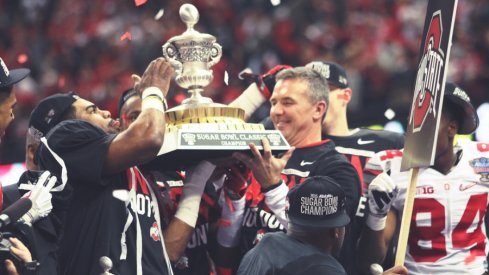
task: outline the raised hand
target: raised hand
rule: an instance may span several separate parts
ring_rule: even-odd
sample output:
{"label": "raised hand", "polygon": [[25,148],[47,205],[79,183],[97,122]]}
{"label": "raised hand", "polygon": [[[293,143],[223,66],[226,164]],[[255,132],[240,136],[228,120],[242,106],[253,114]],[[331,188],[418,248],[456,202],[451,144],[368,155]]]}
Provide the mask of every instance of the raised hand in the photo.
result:
{"label": "raised hand", "polygon": [[52,196],[50,192],[54,186],[57,180],[56,176],[52,175],[49,171],[45,171],[39,176],[38,180],[32,183],[34,186],[32,190],[26,193],[23,197],[30,199],[32,202],[32,208],[20,219],[23,221],[31,224],[40,219],[47,216],[51,211],[53,207],[51,202]]}
{"label": "raised hand", "polygon": [[135,83],[134,89],[141,94],[147,87],[155,87],[159,88],[162,92],[165,97],[168,92],[170,83],[172,78],[174,74],[174,70],[170,64],[163,58],[157,58],[151,62],[142,76],[133,75],[132,78]]}
{"label": "raised hand", "polygon": [[249,145],[253,157],[251,157],[246,154],[237,152],[233,153],[233,157],[241,161],[252,171],[255,178],[260,184],[262,188],[267,188],[281,182],[281,173],[292,154],[295,148],[291,147],[281,158],[276,158],[272,155],[270,145],[268,139],[264,138],[262,139],[263,151],[263,156],[254,143]]}
{"label": "raised hand", "polygon": [[387,173],[384,172],[378,175],[370,184],[368,188],[368,195],[369,215],[367,218],[367,226],[371,229],[376,231],[380,230],[384,228],[387,215],[395,198],[397,197],[398,191],[398,187]]}

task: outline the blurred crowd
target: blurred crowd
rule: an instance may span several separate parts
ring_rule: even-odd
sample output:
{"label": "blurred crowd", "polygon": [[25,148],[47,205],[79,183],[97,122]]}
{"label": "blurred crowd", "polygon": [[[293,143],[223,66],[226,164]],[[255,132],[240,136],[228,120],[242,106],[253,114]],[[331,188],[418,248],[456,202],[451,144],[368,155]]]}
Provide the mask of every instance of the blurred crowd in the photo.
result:
{"label": "blurred crowd", "polygon": [[[351,127],[387,122],[384,111],[389,108],[395,111],[397,119],[404,122],[411,100],[427,0],[282,0],[196,0],[191,2],[200,11],[200,20],[196,27],[198,31],[214,35],[223,48],[223,58],[213,68],[215,81],[204,90],[206,95],[221,103],[231,102],[249,83],[236,77],[242,69],[249,68],[255,72],[263,72],[277,64],[302,65],[314,60],[333,60],[343,65],[348,71],[351,85],[355,95],[349,111]],[[132,84],[129,76],[133,73],[142,74],[145,67],[153,59],[161,55],[161,46],[173,36],[181,34],[186,29],[177,12],[184,1],[162,1],[150,0],[138,7],[132,0],[104,0],[92,1],[70,0],[0,0],[0,55],[11,68],[26,67],[32,69],[32,77],[19,86],[16,118],[1,145],[0,163],[21,162],[24,158],[24,140],[29,113],[40,99],[56,92],[73,91],[109,110],[116,116],[118,99],[121,93]],[[459,0],[448,77],[468,91],[476,107],[489,100],[489,47],[489,2],[482,0]],[[171,90],[169,106],[174,106],[186,97],[185,91],[173,83]]]}

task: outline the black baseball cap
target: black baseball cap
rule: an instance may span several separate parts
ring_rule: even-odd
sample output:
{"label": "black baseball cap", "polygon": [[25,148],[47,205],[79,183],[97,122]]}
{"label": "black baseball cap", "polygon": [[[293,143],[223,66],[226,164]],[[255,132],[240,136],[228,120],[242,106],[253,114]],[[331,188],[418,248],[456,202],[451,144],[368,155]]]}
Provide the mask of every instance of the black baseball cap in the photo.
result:
{"label": "black baseball cap", "polygon": [[128,99],[134,96],[138,96],[139,94],[133,89],[135,88],[131,88],[124,91],[119,99],[118,108],[118,117],[122,116],[121,115],[121,111],[122,107]]}
{"label": "black baseball cap", "polygon": [[351,221],[346,211],[346,206],[345,202],[346,198],[344,191],[336,181],[330,177],[326,176],[315,176],[306,179],[303,183],[296,186],[289,191],[287,197],[288,207],[286,207],[289,223],[303,227],[312,229],[331,228],[341,227],[346,225]]}
{"label": "black baseball cap", "polygon": [[462,109],[464,113],[464,117],[460,119],[461,124],[457,134],[470,134],[476,130],[479,124],[479,119],[476,111],[470,101],[470,98],[466,92],[455,84],[447,81],[445,84],[444,100],[448,100],[458,106]]}
{"label": "black baseball cap", "polygon": [[39,139],[44,136],[55,126],[60,123],[65,115],[70,109],[72,105],[79,97],[75,93],[69,92],[71,93],[60,93],[49,96],[40,101],[38,105],[34,109],[31,113],[29,120],[29,129],[30,133]]}
{"label": "black baseball cap", "polygon": [[30,71],[29,69],[24,68],[14,69],[9,71],[9,70],[4,62],[2,58],[0,58],[0,88],[4,88],[9,87],[17,83],[22,80],[29,75]]}
{"label": "black baseball cap", "polygon": [[337,63],[329,61],[314,61],[307,64],[306,63],[306,67],[311,68],[319,73],[327,79],[328,83],[338,87],[339,88],[344,89],[349,87],[347,74],[345,69]]}

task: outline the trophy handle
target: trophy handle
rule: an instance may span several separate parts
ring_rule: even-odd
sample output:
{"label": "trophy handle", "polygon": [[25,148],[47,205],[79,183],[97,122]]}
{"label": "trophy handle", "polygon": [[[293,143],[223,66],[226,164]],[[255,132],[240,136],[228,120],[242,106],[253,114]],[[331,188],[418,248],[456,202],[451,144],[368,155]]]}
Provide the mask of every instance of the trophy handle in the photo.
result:
{"label": "trophy handle", "polygon": [[162,46],[163,56],[172,66],[178,74],[181,74],[183,65],[177,58],[178,53],[176,48],[172,43],[168,42]]}
{"label": "trophy handle", "polygon": [[213,66],[220,61],[220,59],[222,55],[222,48],[219,44],[214,42],[212,45],[211,50],[209,61],[207,64],[208,68],[212,67]]}

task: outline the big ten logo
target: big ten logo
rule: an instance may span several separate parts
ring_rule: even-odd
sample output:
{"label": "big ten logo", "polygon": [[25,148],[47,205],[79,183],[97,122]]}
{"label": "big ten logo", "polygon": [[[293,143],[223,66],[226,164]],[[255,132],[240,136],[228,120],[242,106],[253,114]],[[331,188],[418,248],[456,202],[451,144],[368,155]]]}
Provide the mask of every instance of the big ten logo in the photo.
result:
{"label": "big ten logo", "polygon": [[152,213],[152,206],[151,199],[149,196],[139,193],[138,192],[133,200],[132,205],[134,206],[135,204],[135,210],[133,206],[133,209],[137,214],[142,215],[146,215],[147,217],[151,217]]}
{"label": "big ten logo", "polygon": [[188,248],[194,248],[198,246],[206,245],[207,244],[208,224],[209,223],[205,223],[200,225],[196,227],[192,235],[192,236],[187,245]]}
{"label": "big ten logo", "polygon": [[434,187],[432,186],[418,186],[420,187],[416,187],[416,193],[417,195],[428,194],[433,194],[434,192]]}

